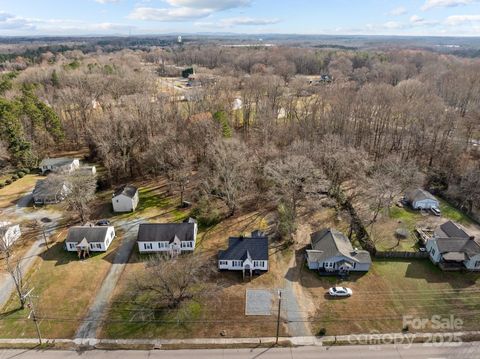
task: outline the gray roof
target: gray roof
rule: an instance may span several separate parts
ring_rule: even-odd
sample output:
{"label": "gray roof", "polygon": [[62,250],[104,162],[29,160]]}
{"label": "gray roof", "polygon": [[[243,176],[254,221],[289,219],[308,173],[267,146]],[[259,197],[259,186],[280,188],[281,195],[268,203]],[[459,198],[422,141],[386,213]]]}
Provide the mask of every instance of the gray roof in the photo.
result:
{"label": "gray roof", "polygon": [[307,254],[309,261],[321,262],[336,256],[343,256],[358,263],[371,263],[371,258],[369,252],[362,250],[354,250],[350,241],[344,234],[334,229],[327,228],[311,234],[311,250],[307,250]]}
{"label": "gray roof", "polygon": [[138,234],[137,241],[142,242],[160,242],[165,241],[172,242],[176,236],[182,241],[193,241],[195,238],[195,223],[145,223],[139,225],[139,229]]}
{"label": "gray roof", "polygon": [[76,159],[74,158],[61,157],[57,158],[47,158],[42,160],[40,164],[40,167],[45,166],[55,166],[59,167],[60,166],[64,166],[73,163],[73,161]]}
{"label": "gray roof", "polygon": [[437,238],[448,238],[469,239],[473,239],[474,237],[469,235],[460,225],[454,222],[450,221],[448,221],[441,225],[435,230],[435,234]]}
{"label": "gray roof", "polygon": [[425,190],[420,188],[418,188],[410,191],[406,193],[405,198],[409,203],[411,203],[427,199],[433,200],[438,202],[438,201],[432,194]]}
{"label": "gray roof", "polygon": [[76,226],[69,228],[66,240],[66,242],[79,243],[84,239],[86,239],[88,243],[95,242],[104,242],[106,238],[107,232],[110,227],[106,226]]}
{"label": "gray roof", "polygon": [[34,198],[47,198],[54,197],[58,195],[64,195],[64,191],[65,181],[53,181],[46,179],[42,180],[37,180],[35,187],[32,193]]}
{"label": "gray roof", "polygon": [[138,188],[132,185],[124,185],[122,186],[117,188],[114,192],[113,197],[116,197],[120,195],[124,195],[128,197],[133,198],[137,192],[138,190]]}
{"label": "gray roof", "polygon": [[476,255],[480,253],[480,245],[476,241],[472,239],[452,238],[438,238],[433,240],[435,240],[438,248],[444,259],[449,260],[448,258],[456,254],[463,255],[463,254],[467,257],[461,260],[467,259]]}
{"label": "gray roof", "polygon": [[244,260],[248,258],[252,260],[268,260],[268,237],[259,231],[253,231],[250,237],[229,237],[229,244],[227,250],[220,250],[218,254],[219,260]]}

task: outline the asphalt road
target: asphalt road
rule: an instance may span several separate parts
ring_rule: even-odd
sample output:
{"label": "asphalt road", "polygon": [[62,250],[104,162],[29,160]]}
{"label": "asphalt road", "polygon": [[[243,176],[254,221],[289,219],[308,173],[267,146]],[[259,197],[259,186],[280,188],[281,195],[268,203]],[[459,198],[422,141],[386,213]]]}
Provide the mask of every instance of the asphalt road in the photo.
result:
{"label": "asphalt road", "polygon": [[72,359],[76,358],[89,359],[148,359],[164,359],[168,358],[189,359],[193,357],[197,359],[218,359],[222,358],[245,359],[320,359],[325,358],[348,359],[353,358],[382,359],[386,358],[403,359],[422,359],[429,358],[433,359],[452,358],[472,359],[480,357],[480,343],[464,343],[457,347],[443,347],[426,346],[422,344],[416,344],[410,347],[406,346],[378,346],[374,347],[364,346],[314,347],[282,348],[234,349],[188,350],[164,351],[160,350],[152,351],[104,351],[100,350],[79,352],[54,350],[48,351],[26,350],[0,350],[0,359]]}

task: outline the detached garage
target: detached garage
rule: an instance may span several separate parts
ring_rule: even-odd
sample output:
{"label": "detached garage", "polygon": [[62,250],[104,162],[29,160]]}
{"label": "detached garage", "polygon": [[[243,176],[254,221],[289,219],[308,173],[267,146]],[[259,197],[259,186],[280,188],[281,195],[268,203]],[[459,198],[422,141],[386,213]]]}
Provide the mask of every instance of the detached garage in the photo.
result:
{"label": "detached garage", "polygon": [[413,209],[430,209],[434,208],[439,209],[439,201],[429,192],[419,188],[413,190],[408,192],[405,196],[406,201],[408,202]]}
{"label": "detached garage", "polygon": [[137,188],[131,185],[125,185],[116,189],[112,196],[112,204],[114,212],[130,212],[134,211],[138,204],[139,200],[139,192]]}

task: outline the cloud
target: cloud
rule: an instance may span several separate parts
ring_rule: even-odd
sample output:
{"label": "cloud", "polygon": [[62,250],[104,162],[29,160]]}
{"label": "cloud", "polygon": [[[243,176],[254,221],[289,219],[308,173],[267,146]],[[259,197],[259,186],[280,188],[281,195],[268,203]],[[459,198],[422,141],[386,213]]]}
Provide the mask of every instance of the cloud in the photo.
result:
{"label": "cloud", "polygon": [[280,22],[280,19],[274,19],[258,18],[242,17],[239,17],[235,18],[230,18],[222,19],[220,22],[226,26],[261,26],[275,24]]}
{"label": "cloud", "polygon": [[410,18],[410,23],[415,26],[432,26],[437,25],[441,22],[434,20],[427,20],[417,15],[412,15]]}
{"label": "cloud", "polygon": [[388,14],[391,16],[399,16],[403,15],[407,13],[407,9],[405,7],[401,6],[396,8],[395,8],[391,10]]}
{"label": "cloud", "polygon": [[169,22],[188,21],[203,18],[218,12],[241,7],[247,6],[251,4],[251,0],[164,0],[172,7],[166,8],[140,7],[135,8],[128,16],[128,18],[136,20]]}
{"label": "cloud", "polygon": [[32,30],[36,27],[32,24],[26,19],[21,17],[19,17],[15,16],[11,14],[3,12],[0,12],[0,29],[3,30]]}
{"label": "cloud", "polygon": [[477,0],[427,0],[423,6],[422,9],[424,11],[435,8],[444,7],[454,7],[467,5],[472,3]]}
{"label": "cloud", "polygon": [[251,4],[251,0],[166,0],[167,3],[175,7],[182,7],[196,9],[209,9],[213,11],[220,11],[234,8],[243,7],[247,6]]}
{"label": "cloud", "polygon": [[120,1],[118,0],[93,0],[96,2],[102,4],[113,3],[117,3]]}
{"label": "cloud", "polygon": [[480,15],[453,15],[446,18],[445,22],[446,24],[452,26],[456,26],[466,24],[479,23],[480,21]]}
{"label": "cloud", "polygon": [[400,29],[404,27],[405,26],[401,23],[394,21],[390,21],[385,23],[382,25],[383,28],[391,30],[394,29]]}

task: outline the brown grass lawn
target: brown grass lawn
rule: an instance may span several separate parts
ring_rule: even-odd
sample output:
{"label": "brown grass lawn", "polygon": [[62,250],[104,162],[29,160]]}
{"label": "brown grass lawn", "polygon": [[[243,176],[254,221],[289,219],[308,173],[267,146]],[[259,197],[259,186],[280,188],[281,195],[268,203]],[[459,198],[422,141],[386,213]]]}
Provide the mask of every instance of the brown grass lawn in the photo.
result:
{"label": "brown grass lawn", "polygon": [[[275,316],[259,317],[245,316],[245,288],[278,288],[282,285],[283,275],[286,270],[285,251],[273,245],[271,249],[271,267],[269,272],[257,277],[250,281],[242,279],[241,273],[216,273],[213,277],[208,279],[217,286],[218,291],[207,300],[199,304],[195,303],[187,303],[181,315],[172,311],[164,313],[158,319],[163,322],[147,323],[141,321],[147,320],[134,311],[131,303],[125,303],[131,300],[131,282],[137,273],[144,270],[144,262],[147,257],[136,253],[131,257],[130,262],[123,274],[113,298],[108,316],[110,321],[104,324],[101,336],[108,338],[159,338],[219,337],[222,330],[227,337],[270,336],[274,335],[276,326]],[[236,216],[225,220],[213,228],[199,232],[196,251],[206,253],[212,259],[212,266],[216,265],[215,259],[218,250],[227,246],[227,240],[228,236],[248,233],[257,228],[266,229],[269,213],[263,213],[253,212]],[[286,335],[286,328],[282,326],[282,335]],[[182,320],[177,321],[178,314]]]}
{"label": "brown grass lawn", "polygon": [[[115,250],[118,246],[121,239],[121,233],[117,233],[117,237],[107,252],[95,255],[83,261],[77,259],[76,253],[66,252],[63,248],[63,241],[56,243],[38,259],[31,273],[27,275],[28,288],[34,287],[35,302],[37,313],[41,319],[40,327],[43,336],[47,338],[72,338],[80,322],[81,318],[85,315],[111,264]],[[31,320],[27,320],[28,310],[18,310],[18,299],[13,295],[9,303],[0,315],[0,337],[7,338],[28,338],[36,336],[35,328]],[[64,232],[59,237],[63,240],[65,236]]]}
{"label": "brown grass lawn", "polygon": [[[480,274],[466,273],[444,273],[427,260],[416,260],[414,261],[375,261],[370,271],[363,275],[353,275],[345,281],[330,277],[321,277],[306,268],[303,269],[301,283],[306,288],[317,304],[317,310],[311,318],[314,332],[318,332],[320,328],[325,328],[328,335],[337,335],[353,333],[388,332],[400,332],[402,328],[402,319],[404,315],[412,315],[416,317],[429,319],[436,314],[447,317],[451,314],[464,321],[463,330],[478,330],[480,310]],[[329,287],[339,285],[351,287],[354,293],[351,298],[339,299],[328,298],[325,294]],[[434,329],[428,326],[422,331],[428,331]]]}
{"label": "brown grass lawn", "polygon": [[1,189],[0,190],[0,209],[8,207],[14,204],[17,200],[21,198],[22,194],[29,191],[33,189],[37,180],[45,177],[33,174],[28,174],[9,185]]}

